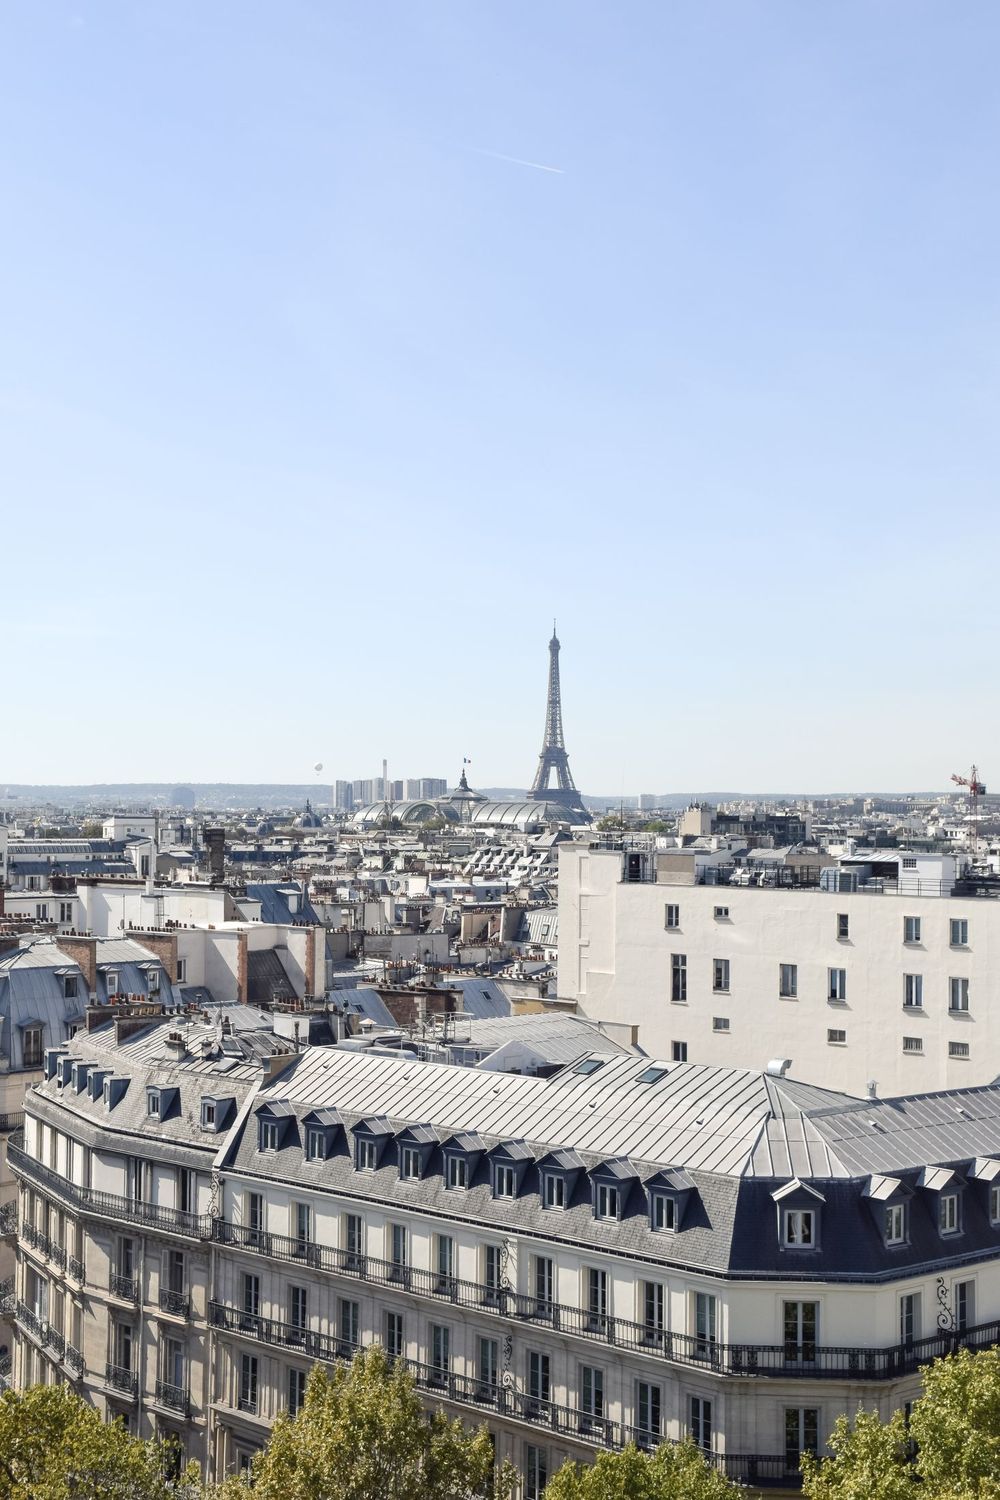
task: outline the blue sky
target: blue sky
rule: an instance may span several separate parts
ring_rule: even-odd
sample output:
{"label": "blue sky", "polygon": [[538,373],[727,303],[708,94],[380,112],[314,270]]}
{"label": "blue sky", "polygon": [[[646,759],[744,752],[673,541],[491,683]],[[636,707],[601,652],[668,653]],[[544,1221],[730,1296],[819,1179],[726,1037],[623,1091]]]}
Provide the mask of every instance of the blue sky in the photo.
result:
{"label": "blue sky", "polygon": [[9,0],[0,10],[0,485],[5,703],[0,780],[309,779],[317,759],[334,775],[374,775],[384,753],[397,774],[456,774],[464,754],[481,785],[527,783],[540,745],[550,619],[560,619],[566,735],[577,780],[588,791],[933,787],[977,757],[988,784],[997,732],[995,578],[1000,391],[997,4],[907,1],[648,3],[256,0]]}

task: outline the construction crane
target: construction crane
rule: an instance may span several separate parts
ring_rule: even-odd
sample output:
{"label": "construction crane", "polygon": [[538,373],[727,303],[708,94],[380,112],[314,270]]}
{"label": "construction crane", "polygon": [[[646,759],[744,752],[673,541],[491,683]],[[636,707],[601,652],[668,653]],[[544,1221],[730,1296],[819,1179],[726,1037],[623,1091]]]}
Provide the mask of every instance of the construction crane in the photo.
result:
{"label": "construction crane", "polygon": [[970,809],[972,821],[972,836],[973,858],[978,854],[978,833],[979,799],[986,794],[986,785],[980,780],[977,766],[973,763],[968,778],[954,773],[951,777],[952,782],[959,786],[968,788]]}

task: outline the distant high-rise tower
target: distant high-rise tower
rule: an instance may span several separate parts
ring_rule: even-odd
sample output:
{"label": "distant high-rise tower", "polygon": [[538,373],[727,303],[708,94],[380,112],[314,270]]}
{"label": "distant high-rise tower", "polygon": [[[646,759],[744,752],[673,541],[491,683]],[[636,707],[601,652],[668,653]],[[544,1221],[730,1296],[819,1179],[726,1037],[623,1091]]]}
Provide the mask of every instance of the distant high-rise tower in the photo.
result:
{"label": "distant high-rise tower", "polygon": [[[544,740],[534,781],[528,794],[529,798],[557,803],[581,811],[585,810],[581,796],[575,785],[570,770],[563,735],[559,662],[560,644],[556,634],[554,622],[553,635],[549,643],[550,662]],[[554,770],[558,785],[550,788],[549,783]]]}

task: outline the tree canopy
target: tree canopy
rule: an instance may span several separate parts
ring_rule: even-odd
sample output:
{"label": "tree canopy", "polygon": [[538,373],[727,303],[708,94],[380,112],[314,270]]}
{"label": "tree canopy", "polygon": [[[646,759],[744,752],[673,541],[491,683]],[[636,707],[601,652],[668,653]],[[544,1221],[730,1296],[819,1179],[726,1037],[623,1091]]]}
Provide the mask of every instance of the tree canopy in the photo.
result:
{"label": "tree canopy", "polygon": [[166,1477],[172,1467],[166,1445],[132,1439],[121,1422],[107,1423],[75,1393],[64,1387],[35,1385],[22,1392],[4,1391],[0,1397],[0,1500],[108,1500],[194,1500],[202,1491],[193,1470],[172,1481]]}
{"label": "tree canopy", "polygon": [[567,1462],[553,1475],[544,1492],[544,1500],[734,1500],[742,1492],[708,1461],[691,1440],[677,1444],[663,1444],[651,1454],[640,1452],[632,1443],[619,1452],[602,1451],[592,1466]]}

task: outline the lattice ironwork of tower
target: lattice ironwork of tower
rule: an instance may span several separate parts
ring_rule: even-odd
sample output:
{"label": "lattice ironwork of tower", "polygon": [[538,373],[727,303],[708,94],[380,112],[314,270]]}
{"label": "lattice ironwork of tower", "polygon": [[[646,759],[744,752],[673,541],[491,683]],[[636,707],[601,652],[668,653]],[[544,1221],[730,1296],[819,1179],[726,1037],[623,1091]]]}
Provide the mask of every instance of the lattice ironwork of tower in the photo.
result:
{"label": "lattice ironwork of tower", "polygon": [[[562,720],[559,657],[560,645],[554,624],[553,635],[549,643],[550,656],[546,716],[544,738],[536,774],[528,795],[532,799],[542,800],[560,804],[584,811],[583,800],[573,781],[564,740]],[[555,787],[548,786],[554,771],[557,783]]]}

